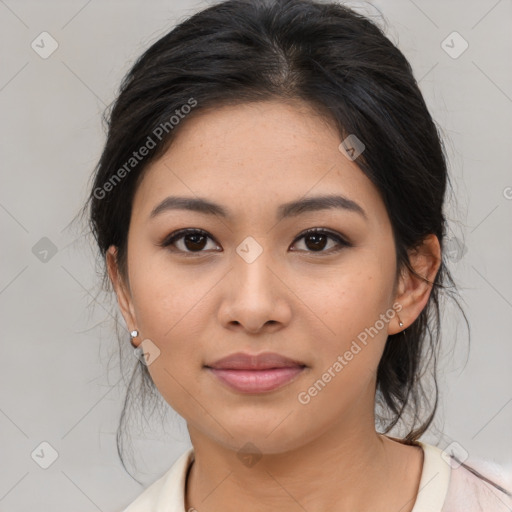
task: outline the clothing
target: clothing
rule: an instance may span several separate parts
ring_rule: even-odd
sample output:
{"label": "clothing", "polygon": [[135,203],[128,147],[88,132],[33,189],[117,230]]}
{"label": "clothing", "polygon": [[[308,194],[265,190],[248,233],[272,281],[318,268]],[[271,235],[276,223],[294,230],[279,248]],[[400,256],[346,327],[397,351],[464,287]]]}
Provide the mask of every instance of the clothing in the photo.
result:
{"label": "clothing", "polygon": [[[418,441],[424,452],[424,458],[418,494],[412,512],[510,512],[512,508],[512,498],[475,475],[464,466],[454,462],[450,463],[443,459],[441,448]],[[194,456],[193,447],[180,456],[168,471],[139,495],[137,499],[121,512],[186,512],[184,502],[186,477]],[[512,494],[512,467],[506,468],[485,460],[467,459],[464,464],[473,468]]]}

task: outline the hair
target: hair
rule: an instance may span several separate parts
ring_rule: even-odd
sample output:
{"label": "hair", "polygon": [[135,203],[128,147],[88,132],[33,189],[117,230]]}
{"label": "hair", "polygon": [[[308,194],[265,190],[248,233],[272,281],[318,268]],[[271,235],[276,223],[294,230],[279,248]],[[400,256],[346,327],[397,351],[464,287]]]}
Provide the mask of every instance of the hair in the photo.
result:
{"label": "hair", "polygon": [[[352,134],[364,143],[365,151],[354,161],[379,191],[390,219],[396,251],[397,280],[401,271],[408,270],[419,278],[409,260],[409,251],[417,249],[428,235],[435,234],[441,246],[442,260],[434,280],[428,302],[416,320],[403,332],[389,336],[378,368],[375,400],[378,424],[385,434],[401,422],[406,425],[405,444],[414,444],[431,425],[438,406],[438,388],[436,373],[441,326],[440,309],[441,289],[452,298],[467,319],[455,296],[456,286],[447,267],[443,248],[447,229],[443,206],[449,179],[444,147],[439,131],[429,112],[407,59],[376,24],[367,17],[337,3],[322,3],[311,0],[228,0],[210,6],[181,22],[147,49],[138,59],[123,80],[116,100],[105,114],[108,130],[107,139],[93,178],[94,182],[85,206],[88,210],[90,228],[97,244],[102,265],[110,245],[116,246],[120,275],[127,279],[127,240],[134,194],[149,164],[165,152],[182,126],[193,117],[223,106],[265,101],[304,102],[337,127],[341,140]],[[138,397],[157,393],[145,363],[137,362],[127,391],[117,434],[118,452],[124,464],[121,446],[127,406],[136,400],[131,397],[135,376],[141,377]],[[143,159],[132,161],[134,152],[150,143],[153,147]],[[104,264],[103,281],[106,290],[112,290]],[[179,112],[183,114],[177,124],[169,120]],[[128,336],[123,333],[118,343],[128,345]]]}

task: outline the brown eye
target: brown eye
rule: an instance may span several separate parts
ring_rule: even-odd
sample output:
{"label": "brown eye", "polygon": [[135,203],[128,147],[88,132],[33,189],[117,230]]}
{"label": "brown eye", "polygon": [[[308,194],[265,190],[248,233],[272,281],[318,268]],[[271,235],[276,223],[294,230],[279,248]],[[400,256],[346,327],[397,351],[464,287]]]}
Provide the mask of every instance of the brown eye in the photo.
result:
{"label": "brown eye", "polygon": [[325,234],[317,233],[312,233],[304,236],[306,247],[314,251],[318,250],[322,250],[325,248],[328,238]]}
{"label": "brown eye", "polygon": [[[296,239],[295,243],[303,239],[303,243],[306,249],[299,249],[308,252],[319,252],[328,253],[340,251],[343,247],[347,247],[351,245],[337,234],[332,232],[320,229],[313,229],[315,230],[310,230],[302,234]],[[334,243],[329,244],[329,240]]]}
{"label": "brown eye", "polygon": [[[172,234],[163,241],[160,245],[163,247],[170,247],[174,245],[173,252],[196,253],[207,252],[204,250],[208,244],[208,240],[213,240],[207,233],[201,230],[188,228],[188,229],[180,230]],[[217,246],[214,243],[214,251]]]}
{"label": "brown eye", "polygon": [[188,234],[183,237],[185,247],[189,250],[194,251],[200,251],[205,247],[207,239],[206,235],[200,234]]}

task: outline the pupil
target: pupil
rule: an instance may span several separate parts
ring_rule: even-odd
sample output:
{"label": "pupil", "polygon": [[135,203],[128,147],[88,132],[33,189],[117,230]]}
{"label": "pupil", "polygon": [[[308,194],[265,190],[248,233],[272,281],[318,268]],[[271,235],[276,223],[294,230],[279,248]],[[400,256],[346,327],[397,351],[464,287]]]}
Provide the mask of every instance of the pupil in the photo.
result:
{"label": "pupil", "polygon": [[[199,250],[203,249],[205,245],[204,240],[206,238],[204,235],[200,234],[189,234],[185,236],[185,244],[188,250]],[[186,242],[190,242],[191,240],[192,245],[191,247],[189,243]],[[203,239],[202,242],[204,243],[201,243],[201,239]],[[197,240],[199,239],[200,241]]]}
{"label": "pupil", "polygon": [[[325,246],[326,236],[322,234],[317,234],[313,233],[315,234],[310,234],[306,236],[306,246],[310,249],[323,249]],[[308,240],[313,240],[313,244],[312,247],[308,244]]]}

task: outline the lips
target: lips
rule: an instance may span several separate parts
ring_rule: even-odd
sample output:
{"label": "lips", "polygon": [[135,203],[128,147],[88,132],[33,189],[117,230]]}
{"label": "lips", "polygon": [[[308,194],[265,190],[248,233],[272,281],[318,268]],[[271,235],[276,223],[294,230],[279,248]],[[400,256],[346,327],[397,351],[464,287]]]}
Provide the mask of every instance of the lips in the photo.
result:
{"label": "lips", "polygon": [[277,368],[284,368],[303,367],[307,365],[297,360],[291,359],[276,353],[265,353],[254,355],[239,352],[231,355],[230,355],[205,366],[216,369],[241,370],[261,370]]}
{"label": "lips", "polygon": [[211,373],[231,389],[243,393],[260,393],[272,391],[281,387],[295,379],[306,367],[305,363],[274,353],[266,353],[255,355],[240,353],[236,353],[205,366]]}

